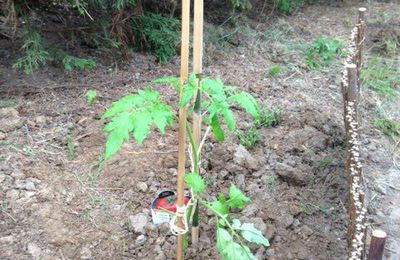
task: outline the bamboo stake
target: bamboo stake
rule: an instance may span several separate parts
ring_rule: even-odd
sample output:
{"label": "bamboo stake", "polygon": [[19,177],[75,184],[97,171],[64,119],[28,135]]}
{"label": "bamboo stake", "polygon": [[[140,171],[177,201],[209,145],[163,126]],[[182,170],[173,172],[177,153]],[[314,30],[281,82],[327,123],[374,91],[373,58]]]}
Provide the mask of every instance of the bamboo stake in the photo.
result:
{"label": "bamboo stake", "polygon": [[[184,207],[184,177],[185,173],[186,133],[186,108],[179,108],[179,122],[178,139],[179,137],[178,146],[178,168],[177,191],[177,206],[180,208]],[[180,99],[183,92],[183,86],[187,80],[188,76],[189,64],[189,47],[190,25],[190,0],[182,0],[182,21],[181,44],[181,57],[180,80]],[[176,260],[184,260],[183,241],[184,235],[178,235],[177,239]],[[177,222],[178,227],[183,227],[183,217],[178,215]]]}
{"label": "bamboo stake", "polygon": [[385,232],[381,230],[374,230],[372,234],[371,244],[370,245],[368,257],[368,260],[382,260],[385,246],[386,238],[387,237],[386,232]]}
{"label": "bamboo stake", "polygon": [[[193,44],[193,72],[198,75],[198,79],[197,84],[201,84],[202,63],[203,49],[203,13],[204,7],[203,0],[194,0],[194,21]],[[200,103],[201,105],[201,93],[200,89],[197,93],[195,101],[193,117],[193,124],[192,133],[196,151],[198,151],[200,146],[201,138],[201,125],[202,121],[201,110]],[[197,245],[199,237],[198,208],[197,204],[193,215],[192,230],[192,243]],[[195,173],[200,174],[199,167],[195,167],[197,172]],[[200,153],[197,160],[200,161]]]}

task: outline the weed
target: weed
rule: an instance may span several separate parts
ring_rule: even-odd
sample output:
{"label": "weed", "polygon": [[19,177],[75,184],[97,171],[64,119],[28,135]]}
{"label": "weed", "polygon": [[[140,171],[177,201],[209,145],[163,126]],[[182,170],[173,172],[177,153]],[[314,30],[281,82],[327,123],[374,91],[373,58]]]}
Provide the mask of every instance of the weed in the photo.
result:
{"label": "weed", "polygon": [[400,135],[400,121],[396,121],[388,119],[377,119],[373,121],[373,123],[374,127],[381,131],[382,133],[392,139],[394,139]]}
{"label": "weed", "polygon": [[281,112],[279,109],[270,107],[268,104],[265,103],[260,106],[259,115],[259,117],[254,121],[254,125],[257,129],[262,127],[266,128],[272,126],[276,126],[278,123],[281,116]]}
{"label": "weed", "polygon": [[328,166],[333,162],[333,159],[330,157],[326,157],[320,161],[318,165],[318,169],[323,169]]}
{"label": "weed", "polygon": [[303,0],[275,0],[276,5],[278,10],[279,11],[285,14],[290,14],[298,8],[303,5]]}
{"label": "weed", "polygon": [[98,182],[98,178],[99,178],[102,172],[104,165],[105,160],[103,155],[101,155],[92,165],[87,177],[88,177],[88,182],[89,182],[91,186],[95,186]]}
{"label": "weed", "polygon": [[271,67],[268,71],[267,75],[269,76],[267,77],[275,77],[281,73],[282,71],[282,67],[280,66],[275,66]]}
{"label": "weed", "polygon": [[260,137],[256,129],[253,127],[246,131],[242,131],[238,130],[236,133],[237,136],[239,140],[239,143],[248,150],[252,149],[255,145],[257,143],[260,141]]}
{"label": "weed", "polygon": [[308,68],[313,70],[328,66],[334,56],[340,49],[342,46],[342,42],[338,40],[334,39],[326,39],[319,36],[310,47],[306,50],[306,59],[305,61]]}
{"label": "weed", "polygon": [[50,56],[51,54],[51,59],[55,65],[61,66],[65,69],[63,70],[70,72],[74,70],[88,70],[96,68],[96,62],[90,59],[78,58],[67,54],[63,51],[62,50],[57,48],[51,47],[49,50]]}
{"label": "weed", "polygon": [[[180,21],[173,17],[165,17],[161,15],[157,14],[149,13],[144,13],[146,14],[137,17],[132,20],[132,28],[139,41],[144,41],[144,43],[147,49],[156,56],[159,62],[167,62],[171,57],[176,55],[176,50],[179,45],[180,39],[179,35],[180,27]],[[141,46],[138,41],[137,46]]]}
{"label": "weed", "polygon": [[397,96],[397,89],[400,83],[400,69],[396,61],[387,59],[381,57],[375,56],[364,68],[361,72],[360,78],[363,85],[375,91],[382,96],[391,98]]}
{"label": "weed", "polygon": [[103,207],[103,208],[107,206],[107,202],[105,198],[100,196],[94,196],[96,197],[92,197],[89,203],[90,203],[90,205],[99,207]]}
{"label": "weed", "polygon": [[96,98],[97,94],[98,93],[94,90],[90,90],[88,91],[87,91],[85,95],[87,104],[90,105],[92,105],[94,102]]}
{"label": "weed", "polygon": [[24,26],[22,32],[22,36],[23,44],[21,48],[22,56],[13,64],[12,68],[19,70],[23,70],[27,75],[31,74],[35,70],[41,67],[46,65],[50,57],[49,53],[45,50],[42,43],[42,39],[37,31],[32,28],[28,26]]}
{"label": "weed", "polygon": [[0,108],[13,107],[17,106],[18,105],[17,102],[11,101],[0,101]]}

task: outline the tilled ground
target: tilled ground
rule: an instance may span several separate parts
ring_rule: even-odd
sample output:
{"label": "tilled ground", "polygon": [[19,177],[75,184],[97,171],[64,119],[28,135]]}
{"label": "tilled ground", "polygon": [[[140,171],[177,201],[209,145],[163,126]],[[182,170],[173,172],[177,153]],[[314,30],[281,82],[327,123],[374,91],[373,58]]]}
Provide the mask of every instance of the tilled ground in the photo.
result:
{"label": "tilled ground", "polygon": [[[17,100],[18,107],[1,109],[2,129],[8,128],[0,143],[0,197],[2,204],[0,215],[0,259],[173,259],[175,254],[175,239],[167,225],[155,226],[150,222],[149,206],[155,195],[162,189],[174,189],[176,183],[177,145],[177,132],[170,128],[164,138],[155,133],[140,147],[132,143],[126,144],[118,155],[104,164],[100,159],[104,148],[105,136],[101,131],[104,124],[99,118],[109,104],[121,96],[144,87],[157,77],[177,74],[179,61],[175,60],[166,65],[156,65],[151,57],[137,54],[128,65],[119,70],[100,68],[89,74],[70,74],[61,79],[50,69],[37,73],[34,78],[15,79],[16,75],[6,66],[1,66],[5,78],[1,92],[5,99]],[[258,259],[344,259],[346,255],[346,205],[347,184],[343,172],[344,143],[341,93],[338,85],[340,64],[335,64],[329,69],[312,73],[306,69],[302,58],[293,40],[293,49],[284,47],[278,37],[271,39],[267,33],[274,30],[278,36],[310,43],[319,35],[345,39],[351,30],[345,24],[346,19],[355,20],[357,8],[311,6],[294,16],[270,25],[262,23],[253,26],[257,31],[249,29],[241,35],[239,47],[229,47],[224,52],[207,44],[205,73],[218,76],[229,83],[251,92],[260,102],[265,101],[283,111],[281,119],[277,127],[260,129],[261,141],[248,151],[239,145],[235,135],[229,136],[223,145],[210,138],[206,144],[202,164],[202,172],[209,185],[209,197],[228,190],[230,183],[235,183],[253,201],[237,216],[243,220],[253,222],[271,242],[270,248],[252,248]],[[201,241],[197,248],[189,248],[186,259],[217,259],[214,243],[214,223],[208,212],[201,210]],[[390,165],[384,162],[386,148],[376,145],[372,153],[366,151],[366,163],[381,170]],[[164,94],[164,100],[172,105],[177,101],[173,89],[157,86],[157,90]],[[84,94],[87,89],[95,89],[99,97],[93,106],[86,105]],[[277,63],[286,69],[276,78],[265,77],[269,68]],[[252,122],[238,111],[238,128],[246,130]],[[371,144],[378,142],[376,132],[367,130],[364,138]],[[377,221],[386,226],[377,212]],[[399,207],[393,206],[394,213]],[[37,87],[23,88],[32,85]]]}

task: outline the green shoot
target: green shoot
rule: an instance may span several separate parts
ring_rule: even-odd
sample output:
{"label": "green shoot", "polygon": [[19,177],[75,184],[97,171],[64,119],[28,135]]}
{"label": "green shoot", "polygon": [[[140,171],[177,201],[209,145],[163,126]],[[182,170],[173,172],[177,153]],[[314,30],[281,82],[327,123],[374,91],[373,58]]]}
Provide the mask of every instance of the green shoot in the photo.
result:
{"label": "green shoot", "polygon": [[329,65],[335,54],[339,51],[342,46],[342,42],[338,40],[334,39],[325,39],[319,36],[311,46],[307,49],[306,54],[306,64],[309,69],[314,70]]}
{"label": "green shoot", "polygon": [[239,139],[239,143],[248,150],[252,149],[255,145],[257,143],[260,141],[260,137],[256,129],[253,127],[246,131],[237,131],[236,134]]}
{"label": "green shoot", "polygon": [[85,97],[86,95],[86,100],[88,105],[92,105],[94,102],[96,98],[97,94],[98,93],[94,90],[90,90],[86,92]]}
{"label": "green shoot", "polygon": [[282,71],[282,67],[280,66],[275,66],[271,67],[268,71],[267,75],[269,76],[267,77],[272,77],[270,78],[278,76]]}

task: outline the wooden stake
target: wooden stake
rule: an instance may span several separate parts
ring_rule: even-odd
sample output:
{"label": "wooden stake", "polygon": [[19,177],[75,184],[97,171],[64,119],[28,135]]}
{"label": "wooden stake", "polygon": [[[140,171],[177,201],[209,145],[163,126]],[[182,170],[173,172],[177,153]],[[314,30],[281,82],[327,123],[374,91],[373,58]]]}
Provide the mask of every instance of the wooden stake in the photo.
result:
{"label": "wooden stake", "polygon": [[[178,152],[178,168],[177,191],[177,207],[184,207],[184,178],[185,174],[186,132],[186,108],[179,108]],[[183,86],[187,80],[188,76],[189,66],[189,47],[190,25],[190,0],[182,0],[182,21],[181,44],[181,57],[180,80],[180,99],[183,91]],[[176,260],[184,260],[183,243],[183,235],[178,235],[177,240]],[[183,221],[186,221],[180,216],[177,217],[177,222],[178,227],[183,227]]]}
{"label": "wooden stake", "polygon": [[[194,21],[193,44],[193,71],[198,77],[197,84],[201,84],[202,63],[203,49],[203,19],[204,5],[203,0],[194,0]],[[201,91],[198,91],[196,96],[194,108],[193,119],[193,126],[192,130],[193,136],[193,140],[197,151],[200,145],[201,139],[201,126],[202,122],[201,109],[200,105],[201,103]],[[199,237],[198,208],[197,204],[193,215],[192,238],[192,243],[197,245]],[[200,175],[199,168],[200,167],[196,167],[197,172],[196,173]],[[198,157],[198,161],[200,161],[200,154]]]}
{"label": "wooden stake", "polygon": [[379,230],[374,230],[372,234],[371,242],[368,255],[368,260],[382,260],[386,239],[387,236],[385,231]]}
{"label": "wooden stake", "polygon": [[365,14],[367,9],[364,7],[360,7],[358,10],[359,19],[359,23],[362,22],[366,21],[365,20]]}
{"label": "wooden stake", "polygon": [[347,64],[346,67],[348,74],[348,88],[347,97],[349,102],[354,102],[356,109],[358,102],[358,96],[359,96],[357,80],[357,68],[355,64]]}

